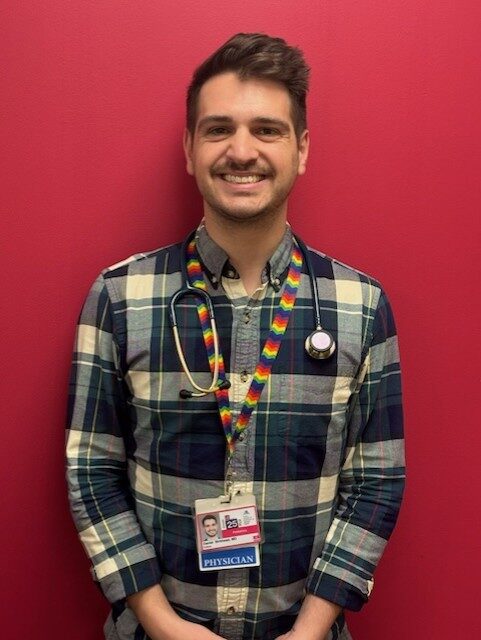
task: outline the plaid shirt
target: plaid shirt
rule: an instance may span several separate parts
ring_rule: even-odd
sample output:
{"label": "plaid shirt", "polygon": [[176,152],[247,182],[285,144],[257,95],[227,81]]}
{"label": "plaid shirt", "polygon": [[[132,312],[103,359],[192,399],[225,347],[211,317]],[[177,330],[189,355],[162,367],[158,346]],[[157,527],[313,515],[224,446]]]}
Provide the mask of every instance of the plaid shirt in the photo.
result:
{"label": "plaid shirt", "polygon": [[[278,355],[249,426],[238,441],[229,473],[234,488],[255,494],[264,541],[261,547],[261,567],[199,572],[191,507],[196,499],[217,497],[224,492],[226,446],[214,394],[202,398],[180,399],[178,390],[189,387],[175,348],[168,317],[169,297],[182,286],[180,244],[136,256],[105,270],[92,286],[79,321],[71,378],[67,448],[69,492],[72,512],[81,540],[93,564],[92,574],[113,606],[109,624],[124,639],[146,638],[132,611],[124,604],[126,596],[159,582],[176,611],[186,619],[206,625],[228,640],[271,639],[291,628],[306,591],[357,611],[371,594],[373,572],[396,521],[404,483],[404,465],[399,358],[393,318],[387,298],[375,280],[324,255],[310,250],[319,293],[323,326],[333,334],[338,348],[329,360],[314,360],[305,354],[304,343],[314,324],[309,276],[304,265],[297,299]],[[249,299],[227,257],[200,226],[198,233],[198,249],[215,311],[227,376],[232,384],[229,394],[234,421],[239,412],[277,308],[290,261],[292,238],[290,228],[263,272],[263,287]],[[211,377],[194,300],[189,297],[178,304],[179,331],[191,371],[202,386],[209,386]],[[330,632],[332,638],[349,638],[342,613]]]}

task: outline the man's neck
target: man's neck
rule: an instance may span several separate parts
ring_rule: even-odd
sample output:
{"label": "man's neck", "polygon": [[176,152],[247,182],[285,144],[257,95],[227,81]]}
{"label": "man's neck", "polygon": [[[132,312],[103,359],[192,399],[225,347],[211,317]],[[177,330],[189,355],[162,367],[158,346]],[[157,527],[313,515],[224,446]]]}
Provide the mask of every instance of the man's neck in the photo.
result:
{"label": "man's neck", "polygon": [[209,235],[227,254],[231,263],[238,273],[249,297],[261,284],[261,275],[268,261],[275,251],[284,236],[286,225],[286,218],[265,221],[257,221],[252,224],[245,222],[239,223],[226,220],[220,221],[210,216],[206,216],[205,225]]}

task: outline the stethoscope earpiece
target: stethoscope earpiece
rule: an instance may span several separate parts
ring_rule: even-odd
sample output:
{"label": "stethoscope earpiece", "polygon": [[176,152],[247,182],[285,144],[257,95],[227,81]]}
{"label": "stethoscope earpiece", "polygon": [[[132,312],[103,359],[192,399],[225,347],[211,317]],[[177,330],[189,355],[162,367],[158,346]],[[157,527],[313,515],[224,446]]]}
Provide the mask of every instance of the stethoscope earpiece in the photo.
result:
{"label": "stethoscope earpiece", "polygon": [[307,337],[305,343],[305,348],[308,355],[315,359],[327,359],[334,353],[336,346],[334,339],[330,333],[320,327],[319,327]]}

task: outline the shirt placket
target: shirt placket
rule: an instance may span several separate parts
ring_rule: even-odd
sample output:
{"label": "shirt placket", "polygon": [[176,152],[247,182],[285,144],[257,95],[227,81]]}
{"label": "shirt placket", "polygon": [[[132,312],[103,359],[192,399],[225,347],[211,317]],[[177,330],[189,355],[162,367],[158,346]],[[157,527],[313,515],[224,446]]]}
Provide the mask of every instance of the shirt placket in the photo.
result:
{"label": "shirt placket", "polygon": [[[231,384],[229,395],[234,425],[243,404],[259,359],[260,321],[260,307],[254,306],[257,300],[252,300],[246,305],[237,306],[233,299],[233,316],[232,320],[230,376]],[[219,572],[218,587],[219,635],[230,640],[241,640],[243,633],[244,618],[248,596],[248,569],[230,569]],[[232,492],[253,493],[253,473],[255,430],[255,411],[247,427],[240,435],[236,442],[234,453],[226,469],[226,483]]]}

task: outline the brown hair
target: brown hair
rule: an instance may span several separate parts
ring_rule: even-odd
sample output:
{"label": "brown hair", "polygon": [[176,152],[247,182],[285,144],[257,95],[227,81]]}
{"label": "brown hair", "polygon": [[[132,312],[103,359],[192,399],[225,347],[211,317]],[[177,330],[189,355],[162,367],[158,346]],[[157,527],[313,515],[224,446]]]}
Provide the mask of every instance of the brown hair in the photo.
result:
{"label": "brown hair", "polygon": [[203,84],[213,76],[229,71],[235,71],[241,79],[255,78],[274,81],[283,84],[291,98],[291,114],[298,139],[306,127],[306,96],[309,80],[309,69],[300,48],[290,46],[281,38],[258,33],[238,33],[232,37],[201,64],[195,71],[187,93],[187,127],[192,134],[194,132],[197,114],[198,97]]}

